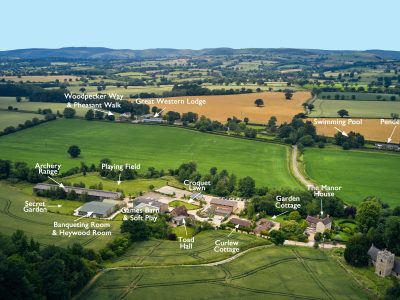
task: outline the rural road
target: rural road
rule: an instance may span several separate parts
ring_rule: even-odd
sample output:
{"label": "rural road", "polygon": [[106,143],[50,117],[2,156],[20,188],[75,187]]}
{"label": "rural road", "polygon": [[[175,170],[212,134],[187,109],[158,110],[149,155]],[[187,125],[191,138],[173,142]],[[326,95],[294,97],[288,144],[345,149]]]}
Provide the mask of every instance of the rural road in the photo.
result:
{"label": "rural road", "polygon": [[297,157],[298,150],[297,145],[293,145],[292,148],[292,156],[291,160],[292,164],[293,175],[309,190],[309,188],[307,187],[311,186],[315,189],[317,188],[312,182],[305,178],[298,168]]}

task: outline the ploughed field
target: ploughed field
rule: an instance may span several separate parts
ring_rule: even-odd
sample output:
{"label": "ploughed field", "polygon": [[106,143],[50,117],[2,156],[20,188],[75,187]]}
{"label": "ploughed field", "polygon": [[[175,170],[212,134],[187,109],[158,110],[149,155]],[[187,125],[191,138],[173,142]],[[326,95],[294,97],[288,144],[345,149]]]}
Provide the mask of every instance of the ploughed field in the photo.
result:
{"label": "ploughed field", "polygon": [[251,250],[247,253],[230,261],[219,265],[195,266],[143,267],[106,270],[97,279],[93,286],[78,299],[222,299],[355,299],[366,299],[367,296],[345,270],[340,267],[334,260],[319,250],[305,248],[271,247],[267,246]]}
{"label": "ploughed field", "polygon": [[[80,161],[98,164],[101,159],[110,158],[113,163],[123,164],[128,163],[141,163],[141,173],[146,171],[148,167],[162,168],[166,171],[171,168],[177,168],[182,163],[193,161],[197,162],[199,171],[204,174],[212,167],[217,167],[219,171],[225,169],[239,178],[249,176],[255,178],[257,186],[301,188],[289,171],[287,158],[289,149],[287,146],[240,139],[204,133],[178,128],[150,125],[139,125],[90,121],[73,119],[60,119],[14,133],[0,138],[0,150],[2,158],[14,161],[27,161],[32,167],[37,163],[56,162],[62,164],[61,172],[80,165]],[[81,150],[81,156],[76,159],[70,158],[67,152],[70,145],[78,145]]]}
{"label": "ploughed field", "polygon": [[393,207],[400,205],[400,185],[398,184],[400,164],[400,155],[395,153],[383,153],[359,151],[347,151],[335,149],[307,149],[304,154],[306,173],[319,184],[338,186],[342,186],[342,190],[337,192],[337,195],[346,203],[358,205],[364,199],[369,196],[376,196],[386,203]]}
{"label": "ploughed field", "polygon": [[[384,122],[389,122],[392,120],[387,120],[375,119],[362,119],[362,125],[350,124],[346,124],[345,126],[319,123],[316,124],[317,133],[322,135],[329,136],[334,136],[338,132],[335,127],[348,133],[351,131],[355,132],[360,133],[364,136],[366,140],[383,142],[387,142],[388,137],[390,136],[395,126],[394,124],[386,123]],[[319,122],[329,122],[337,118],[316,118],[312,117],[306,120],[308,120],[314,123],[315,119]],[[392,138],[394,143],[400,143],[400,131],[398,127],[394,132]],[[339,121],[343,121],[347,122],[346,118],[340,119],[342,118],[338,117]],[[350,118],[350,119],[358,121],[361,118]]]}
{"label": "ploughed field", "polygon": [[[266,124],[271,116],[276,116],[279,123],[286,122],[290,122],[293,116],[304,111],[302,104],[312,97],[309,92],[295,92],[291,100],[286,100],[283,92],[263,92],[261,93],[256,93],[233,95],[203,96],[184,96],[169,98],[167,99],[174,99],[183,100],[185,104],[170,104],[166,105],[154,103],[149,106],[166,107],[166,111],[176,111],[182,113],[190,111],[198,113],[199,116],[204,115],[213,120],[217,120],[222,122],[226,122],[227,118],[235,116],[242,120],[246,117],[249,118],[250,123],[257,123]],[[192,104],[186,104],[188,99],[189,101],[199,99],[206,100],[206,104],[201,106]],[[263,99],[264,106],[258,107],[253,103],[257,99]]]}

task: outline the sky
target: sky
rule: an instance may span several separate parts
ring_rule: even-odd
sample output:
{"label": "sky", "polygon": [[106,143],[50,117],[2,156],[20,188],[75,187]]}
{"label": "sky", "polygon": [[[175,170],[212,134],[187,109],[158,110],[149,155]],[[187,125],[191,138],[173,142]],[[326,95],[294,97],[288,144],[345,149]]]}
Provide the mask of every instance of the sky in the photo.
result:
{"label": "sky", "polygon": [[6,50],[28,48],[56,48],[76,46],[103,47],[118,49],[137,49],[160,48],[195,49],[223,47],[240,48],[289,48],[347,50],[364,50],[369,49],[400,50],[399,23],[400,0],[390,0],[264,0],[135,0],[70,0],[66,1],[44,0],[21,0],[19,1],[2,1],[0,8],[0,18],[2,26],[0,37],[0,50]]}

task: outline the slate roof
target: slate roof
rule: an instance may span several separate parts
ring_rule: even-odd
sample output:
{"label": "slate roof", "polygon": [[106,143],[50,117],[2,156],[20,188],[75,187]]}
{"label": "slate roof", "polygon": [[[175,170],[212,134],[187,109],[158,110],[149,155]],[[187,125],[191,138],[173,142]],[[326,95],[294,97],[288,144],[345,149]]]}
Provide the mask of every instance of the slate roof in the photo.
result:
{"label": "slate roof", "polygon": [[172,214],[173,212],[178,216],[188,216],[187,210],[185,206],[182,205],[182,206],[175,207],[171,212]]}
{"label": "slate roof", "polygon": [[[105,191],[101,190],[82,188],[78,187],[65,186],[64,189],[67,192],[73,190],[79,195],[85,193],[86,193],[90,196],[100,197],[104,198],[115,199],[119,198],[122,194],[118,192]],[[46,190],[55,189],[59,187],[59,186],[55,184],[39,183],[34,186],[34,189],[39,190]]]}
{"label": "slate roof", "polygon": [[319,218],[320,217],[307,216],[306,222],[307,221],[309,223],[314,224],[318,224],[316,223],[321,222],[325,225],[326,225],[332,222],[331,218],[327,217],[323,219]]}
{"label": "slate roof", "polygon": [[236,218],[232,218],[230,221],[230,223],[241,226],[242,227],[250,227],[252,223],[248,220],[240,219]]}
{"label": "slate roof", "polygon": [[378,252],[381,250],[377,248],[373,245],[371,245],[370,249],[368,251],[368,255],[370,256],[371,260],[373,260],[375,262],[377,258]]}
{"label": "slate roof", "polygon": [[226,206],[234,207],[238,204],[234,201],[232,201],[219,198],[213,198],[212,200],[211,198],[210,204]]}
{"label": "slate roof", "polygon": [[115,204],[107,203],[96,201],[90,201],[92,202],[85,203],[82,207],[78,209],[80,213],[81,212],[93,212],[93,214],[104,215],[105,215],[110,212],[110,208],[112,210],[114,209],[116,205]]}

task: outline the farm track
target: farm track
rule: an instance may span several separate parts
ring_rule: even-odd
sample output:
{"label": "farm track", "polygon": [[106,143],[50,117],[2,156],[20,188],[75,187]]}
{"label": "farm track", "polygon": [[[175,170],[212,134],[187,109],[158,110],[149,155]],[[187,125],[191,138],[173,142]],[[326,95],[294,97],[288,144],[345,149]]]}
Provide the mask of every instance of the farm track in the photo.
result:
{"label": "farm track", "polygon": [[296,257],[298,260],[303,266],[306,271],[310,276],[313,280],[321,289],[327,296],[330,299],[334,300],[335,298],[323,284],[310,268],[305,261],[305,260],[299,253],[296,249],[292,249],[292,251],[296,256]]}

